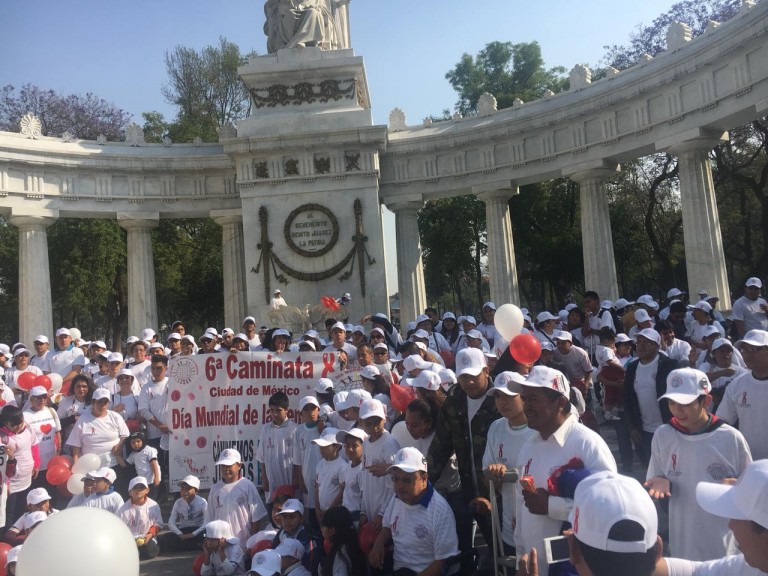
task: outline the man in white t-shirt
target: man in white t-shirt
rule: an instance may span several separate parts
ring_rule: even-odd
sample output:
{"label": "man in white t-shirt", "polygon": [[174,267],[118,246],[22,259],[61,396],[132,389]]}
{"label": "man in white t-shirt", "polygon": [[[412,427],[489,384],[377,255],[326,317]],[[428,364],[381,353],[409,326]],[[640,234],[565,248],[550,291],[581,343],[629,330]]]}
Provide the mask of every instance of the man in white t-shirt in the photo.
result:
{"label": "man in white t-shirt", "polygon": [[331,334],[331,343],[323,350],[326,352],[335,352],[343,349],[347,354],[349,365],[355,365],[357,362],[357,350],[355,346],[350,343],[346,342],[346,334],[347,334],[345,326],[342,322],[337,322],[332,325],[330,332]]}
{"label": "man in white t-shirt", "polygon": [[768,390],[768,332],[761,330],[751,330],[738,344],[750,372],[739,376],[730,383],[717,410],[717,415],[733,426],[737,424],[739,429],[747,440],[754,459],[763,459],[768,458]]}
{"label": "man in white t-shirt", "polygon": [[[531,476],[534,484],[533,489],[524,491],[521,484],[517,483],[516,506],[516,520],[514,539],[518,558],[532,549],[543,550],[543,538],[560,535],[563,521],[567,520],[573,506],[572,495],[561,493],[557,481],[557,472],[565,469],[581,467],[593,473],[603,470],[616,471],[616,464],[609,448],[599,435],[578,422],[578,417],[571,411],[569,382],[560,371],[548,367],[538,366],[533,368],[522,387],[524,410],[529,427],[537,432],[529,438],[519,451],[518,462],[521,476]],[[546,560],[542,554],[538,560],[539,573],[544,574],[548,571]]]}
{"label": "man in white t-shirt", "polygon": [[595,291],[587,291],[584,295],[583,303],[584,315],[584,322],[581,329],[581,334],[579,339],[591,356],[594,352],[594,350],[599,343],[599,333],[604,328],[609,326],[615,333],[616,331],[610,309],[602,308],[599,296]]}
{"label": "man in white t-shirt", "polygon": [[369,555],[370,564],[375,568],[383,568],[386,544],[391,540],[394,548],[394,570],[406,569],[416,574],[443,574],[446,560],[459,554],[454,517],[449,505],[428,481],[426,457],[414,447],[400,449],[395,455],[394,464],[388,469],[394,488],[395,494],[385,511],[381,530]]}
{"label": "man in white t-shirt", "polygon": [[83,352],[73,344],[69,329],[65,328],[59,328],[56,333],[56,350],[48,357],[49,361],[51,372],[55,372],[62,376],[64,384],[70,381],[76,375],[80,372],[85,362]]}
{"label": "man in white t-shirt", "polygon": [[584,349],[574,346],[571,333],[567,331],[561,331],[555,333],[554,337],[556,348],[554,352],[554,357],[557,362],[561,363],[564,368],[563,371],[572,387],[579,389],[586,398],[588,389],[591,385],[591,377],[593,368],[588,355]]}
{"label": "man in white t-shirt", "polygon": [[753,277],[747,280],[745,284],[745,294],[734,302],[732,312],[731,318],[734,322],[737,333],[740,339],[748,332],[755,329],[764,330],[768,330],[768,302],[759,295],[763,284],[759,278]]}
{"label": "man in white t-shirt", "polygon": [[280,289],[276,289],[273,294],[273,297],[271,301],[271,308],[274,310],[278,310],[280,307],[288,305],[287,304],[283,297]]}
{"label": "man in white t-shirt", "polygon": [[664,558],[657,568],[656,574],[675,576],[759,576],[768,574],[768,460],[758,460],[748,466],[740,482],[735,485],[727,485],[705,482],[698,484],[696,494],[697,503],[705,510],[714,515],[730,519],[728,524],[742,554],[727,556],[721,559],[704,562],[696,562],[674,558]]}
{"label": "man in white t-shirt", "polygon": [[36,354],[32,357],[31,362],[32,365],[38,368],[45,374],[47,374],[51,372],[49,357],[51,353],[49,349],[49,339],[44,335],[39,335],[34,339],[33,343]]}

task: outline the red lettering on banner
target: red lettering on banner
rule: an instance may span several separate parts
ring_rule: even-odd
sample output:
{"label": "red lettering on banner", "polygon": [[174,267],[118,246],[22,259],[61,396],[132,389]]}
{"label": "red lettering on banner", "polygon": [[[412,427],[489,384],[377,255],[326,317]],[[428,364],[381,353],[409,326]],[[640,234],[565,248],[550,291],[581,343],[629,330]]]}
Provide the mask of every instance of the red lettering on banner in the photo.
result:
{"label": "red lettering on banner", "polygon": [[335,353],[323,353],[323,371],[321,377],[325,378],[329,373],[333,373],[335,370],[334,365],[336,358]]}

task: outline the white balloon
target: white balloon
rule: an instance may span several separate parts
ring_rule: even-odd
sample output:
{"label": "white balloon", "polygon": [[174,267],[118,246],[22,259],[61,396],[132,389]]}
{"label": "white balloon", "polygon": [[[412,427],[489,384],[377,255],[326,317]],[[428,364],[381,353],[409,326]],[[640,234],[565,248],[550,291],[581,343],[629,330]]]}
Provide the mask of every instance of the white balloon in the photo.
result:
{"label": "white balloon", "polygon": [[71,494],[76,495],[80,494],[84,492],[84,485],[82,480],[85,474],[79,473],[73,473],[67,481],[66,485],[67,489]]}
{"label": "white balloon", "polygon": [[496,310],[494,317],[494,325],[499,334],[507,341],[511,341],[514,337],[520,333],[524,322],[523,315],[520,309],[516,306],[512,304],[504,304]]}
{"label": "white balloon", "polygon": [[82,335],[80,330],[78,328],[72,327],[74,328],[70,328],[70,334],[72,341],[76,340],[81,339]]}
{"label": "white balloon", "polygon": [[96,454],[86,454],[81,456],[75,463],[72,468],[72,472],[75,473],[85,474],[89,472],[97,470],[101,465],[101,459]]}
{"label": "white balloon", "polygon": [[[87,507],[76,507],[51,515],[31,532],[21,549],[16,569],[17,576],[37,576],[49,574],[75,574],[79,576],[139,576],[139,561],[138,550],[130,530],[116,515],[102,509]],[[73,553],[73,536],[88,544],[80,553]]]}
{"label": "white balloon", "polygon": [[60,392],[63,384],[63,377],[59,374],[53,372],[47,375],[51,381],[51,387],[50,392],[51,396],[52,396]]}

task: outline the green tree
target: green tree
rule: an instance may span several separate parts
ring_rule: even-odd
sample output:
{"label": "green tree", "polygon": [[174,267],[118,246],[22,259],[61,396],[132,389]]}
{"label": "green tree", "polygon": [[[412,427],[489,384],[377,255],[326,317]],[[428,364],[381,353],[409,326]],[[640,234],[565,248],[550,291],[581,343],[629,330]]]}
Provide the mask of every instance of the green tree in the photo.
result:
{"label": "green tree", "polygon": [[238,75],[237,68],[247,62],[248,55],[243,55],[237,45],[221,37],[218,46],[207,46],[199,51],[181,45],[164,54],[169,83],[161,89],[166,101],[177,106],[178,112],[175,120],[168,128],[171,139],[175,142],[187,142],[198,136],[207,141],[217,141],[217,129],[229,123],[234,124],[249,114],[251,101],[247,88]]}
{"label": "green tree", "polygon": [[539,99],[547,88],[557,93],[567,86],[567,79],[563,76],[566,68],[558,67],[547,69],[544,64],[540,46],[537,42],[523,43],[497,42],[488,43],[475,57],[465,53],[453,69],[446,74],[446,78],[459,95],[455,108],[464,116],[475,114],[478,99],[482,93],[489,92],[497,99],[499,109],[511,107],[515,98],[519,98],[524,101]]}

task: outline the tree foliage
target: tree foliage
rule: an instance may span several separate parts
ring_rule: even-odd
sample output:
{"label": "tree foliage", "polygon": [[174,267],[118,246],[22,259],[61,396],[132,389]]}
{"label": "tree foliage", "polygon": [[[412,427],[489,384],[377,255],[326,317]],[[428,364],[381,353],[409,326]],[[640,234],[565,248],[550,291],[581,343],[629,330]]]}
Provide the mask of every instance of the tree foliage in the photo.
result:
{"label": "tree foliage", "polygon": [[68,131],[76,138],[94,140],[101,134],[112,140],[121,140],[122,131],[131,120],[131,115],[92,93],[61,95],[52,90],[46,90],[30,84],[24,84],[18,91],[13,85],[7,85],[0,89],[0,130],[18,132],[21,118],[28,113],[34,114],[41,122],[43,135],[57,137]]}
{"label": "tree foliage", "polygon": [[495,41],[488,44],[474,57],[467,53],[463,54],[460,61],[445,76],[460,97],[455,107],[463,116],[475,114],[478,98],[486,91],[496,97],[499,109],[511,107],[516,97],[526,102],[540,98],[546,89],[559,93],[568,83],[564,77],[565,67],[545,68],[540,46],[537,42],[514,44],[510,42]]}
{"label": "tree foliage", "polygon": [[241,53],[239,46],[221,37],[218,46],[207,46],[200,51],[184,46],[178,46],[165,54],[165,62],[168,75],[168,84],[161,89],[166,101],[178,107],[176,120],[168,126],[171,139],[175,142],[186,142],[199,135],[204,141],[216,141],[217,129],[228,123],[236,124],[237,120],[246,117],[250,111],[250,98],[247,88],[238,75],[237,68],[247,62],[247,56]]}

